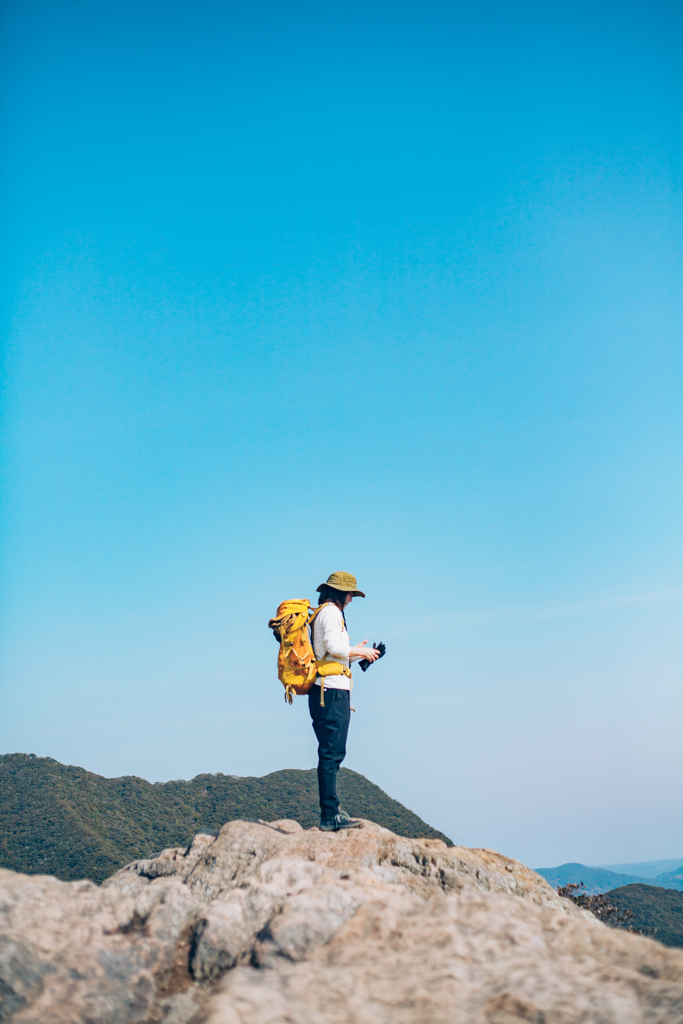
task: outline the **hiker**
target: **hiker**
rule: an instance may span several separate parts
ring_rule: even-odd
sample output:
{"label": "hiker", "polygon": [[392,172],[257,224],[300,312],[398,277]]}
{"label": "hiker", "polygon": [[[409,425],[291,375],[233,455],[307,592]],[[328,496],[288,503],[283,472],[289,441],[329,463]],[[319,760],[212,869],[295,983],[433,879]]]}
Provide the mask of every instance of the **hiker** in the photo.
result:
{"label": "hiker", "polygon": [[317,662],[339,662],[342,667],[342,674],[318,675],[308,694],[312,723],[318,742],[318,776],[321,817],[320,830],[329,831],[362,827],[362,821],[350,818],[339,806],[336,790],[337,773],[346,753],[346,741],[350,720],[351,681],[349,662],[364,659],[371,663],[380,657],[381,652],[374,648],[366,648],[367,640],[356,646],[351,646],[344,611],[354,597],[366,597],[358,588],[356,578],[348,572],[333,572],[325,583],[318,587],[320,610],[313,621],[311,642]]}

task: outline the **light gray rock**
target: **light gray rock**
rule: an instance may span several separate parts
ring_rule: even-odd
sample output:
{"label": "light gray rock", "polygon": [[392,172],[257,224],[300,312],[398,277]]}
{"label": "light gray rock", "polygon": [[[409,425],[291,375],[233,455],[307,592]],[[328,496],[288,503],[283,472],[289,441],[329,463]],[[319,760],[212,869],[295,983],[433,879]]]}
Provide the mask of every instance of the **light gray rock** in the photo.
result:
{"label": "light gray rock", "polygon": [[191,941],[202,907],[185,886],[176,879],[162,879],[130,896],[113,889],[101,889],[90,882],[65,883],[47,876],[26,876],[0,869],[0,1019],[34,1024],[61,1024],[91,1021],[101,1024],[133,1024],[149,1019],[156,1000],[179,986],[188,988],[194,983],[187,966]]}
{"label": "light gray rock", "polygon": [[408,895],[390,894],[362,906],[328,944],[317,948],[304,963],[281,963],[277,969],[259,971],[239,966],[222,980],[208,1005],[205,1024],[424,1024],[575,1024],[579,1022],[617,1024],[675,1024],[683,1019],[683,955],[648,940],[608,929],[604,925],[504,895],[467,890],[458,895],[434,897],[425,902]]}
{"label": "light gray rock", "polygon": [[369,822],[364,829],[334,834],[302,829],[296,822],[253,823],[232,821],[215,837],[200,833],[187,850],[173,849],[127,866],[98,887],[88,882],[64,883],[51,878],[0,871],[0,1020],[29,1024],[377,1024],[575,1024],[683,1024],[683,953],[627,933],[611,930],[558,895],[542,878],[519,863],[491,851],[448,848],[439,840],[405,840]]}

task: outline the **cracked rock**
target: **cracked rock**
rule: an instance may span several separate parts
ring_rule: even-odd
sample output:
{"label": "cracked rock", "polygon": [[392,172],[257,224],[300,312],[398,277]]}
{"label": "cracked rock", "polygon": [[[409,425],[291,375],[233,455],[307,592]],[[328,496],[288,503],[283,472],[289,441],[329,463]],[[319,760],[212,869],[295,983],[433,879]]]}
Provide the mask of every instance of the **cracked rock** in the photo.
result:
{"label": "cracked rock", "polygon": [[362,830],[326,834],[286,820],[268,823],[230,821],[216,837],[200,832],[187,849],[174,848],[127,866],[98,887],[89,881],[72,883],[0,870],[0,1020],[28,1024],[306,1024],[589,1024],[683,1024],[683,952],[607,926],[557,895],[543,879],[523,865],[491,851],[447,847],[439,840],[402,839],[368,821]]}

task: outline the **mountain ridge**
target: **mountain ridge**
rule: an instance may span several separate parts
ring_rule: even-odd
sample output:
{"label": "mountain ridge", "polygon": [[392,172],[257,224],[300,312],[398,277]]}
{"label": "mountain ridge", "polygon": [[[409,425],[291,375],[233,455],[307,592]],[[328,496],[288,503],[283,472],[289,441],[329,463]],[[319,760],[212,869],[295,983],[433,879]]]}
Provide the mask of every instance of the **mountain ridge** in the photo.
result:
{"label": "mountain ridge", "polygon": [[554,887],[584,883],[586,894],[600,894],[629,885],[642,884],[657,888],[683,890],[683,867],[651,878],[617,873],[604,868],[595,868],[575,862],[569,862],[557,867],[534,869]]}
{"label": "mountain ridge", "polygon": [[683,857],[652,861],[634,862],[615,864],[605,864],[591,865],[594,867],[614,872],[618,874],[624,874],[646,878],[655,878],[683,867]]}
{"label": "mountain ridge", "polygon": [[[132,775],[109,779],[77,766],[64,765],[54,759],[16,753],[0,755],[0,866],[29,874],[50,874],[67,881],[85,878],[100,882],[125,864],[165,848],[188,845],[199,830],[219,830],[228,820],[273,820],[289,817],[308,829],[318,823],[318,799],[316,770],[286,769],[260,777],[202,773],[193,779],[153,783]],[[339,780],[339,793],[348,813],[373,820],[400,836],[441,839],[451,846],[453,842],[360,774],[341,768]]]}
{"label": "mountain ridge", "polygon": [[569,862],[554,868],[536,868],[537,873],[546,879],[553,887],[564,886],[568,884],[584,884],[586,894],[598,894],[622,886],[646,881],[639,876],[624,875],[599,868],[592,868],[577,862]]}
{"label": "mountain ridge", "polygon": [[653,880],[647,880],[651,884],[658,884],[670,889],[683,890],[683,866],[672,871],[663,873],[659,875]]}

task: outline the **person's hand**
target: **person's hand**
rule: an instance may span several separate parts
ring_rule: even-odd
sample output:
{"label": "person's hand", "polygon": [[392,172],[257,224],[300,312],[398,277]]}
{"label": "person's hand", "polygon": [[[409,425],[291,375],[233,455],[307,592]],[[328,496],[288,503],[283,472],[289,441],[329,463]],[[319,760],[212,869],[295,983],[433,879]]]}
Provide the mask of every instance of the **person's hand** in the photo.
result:
{"label": "person's hand", "polygon": [[366,659],[370,662],[373,662],[380,657],[380,651],[374,648],[368,648],[364,646],[369,642],[366,640],[350,649],[349,654],[350,660],[351,658],[360,659]]}

